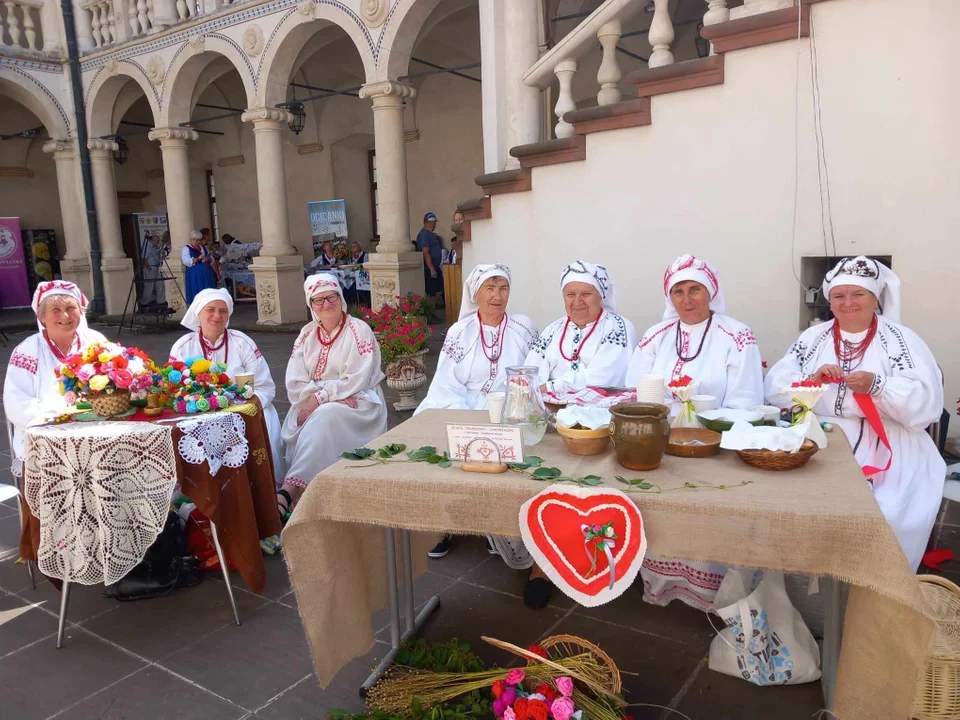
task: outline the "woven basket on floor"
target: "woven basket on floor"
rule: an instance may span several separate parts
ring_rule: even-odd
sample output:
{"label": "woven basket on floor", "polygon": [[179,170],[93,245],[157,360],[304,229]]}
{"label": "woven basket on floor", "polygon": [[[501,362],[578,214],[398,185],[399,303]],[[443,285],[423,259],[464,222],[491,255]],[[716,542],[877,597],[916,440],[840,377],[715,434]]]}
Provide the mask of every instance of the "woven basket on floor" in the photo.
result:
{"label": "woven basket on floor", "polygon": [[792,453],[783,451],[755,450],[743,450],[737,451],[738,456],[748,465],[760,469],[774,471],[783,471],[797,469],[806,464],[819,449],[816,443],[809,439],[804,441],[799,451]]}
{"label": "woven basket on floor", "polygon": [[93,412],[102,417],[111,417],[127,411],[131,405],[131,398],[129,390],[118,390],[110,394],[91,395],[89,399]]}
{"label": "woven basket on floor", "polygon": [[937,720],[960,717],[960,587],[950,581],[936,575],[923,575],[918,577],[927,612],[936,620],[938,628],[933,650],[928,654],[914,701],[911,716],[917,720]]}

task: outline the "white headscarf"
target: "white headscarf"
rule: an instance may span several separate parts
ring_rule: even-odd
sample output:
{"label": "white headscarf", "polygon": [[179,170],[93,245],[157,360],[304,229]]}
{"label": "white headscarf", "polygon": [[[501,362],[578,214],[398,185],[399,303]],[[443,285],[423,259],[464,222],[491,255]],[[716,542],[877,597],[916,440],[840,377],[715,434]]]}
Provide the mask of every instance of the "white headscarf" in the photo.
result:
{"label": "white headscarf", "polygon": [[861,255],[853,258],[845,258],[826,274],[822,285],[824,296],[828,300],[832,288],[845,285],[853,285],[867,289],[878,299],[878,313],[895,323],[901,322],[901,280],[890,268],[875,260]]}
{"label": "white headscarf", "polygon": [[479,308],[476,298],[478,291],[486,280],[495,277],[504,277],[512,285],[512,274],[508,267],[502,264],[477,264],[464,281],[459,321],[478,312]]}
{"label": "white headscarf", "polygon": [[311,300],[315,295],[328,292],[335,289],[340,296],[342,309],[345,313],[348,308],[337,276],[326,272],[322,272],[307,277],[304,283],[305,301],[311,313],[313,320],[319,322],[319,318],[314,311]]}
{"label": "white headscarf", "polygon": [[201,310],[213,301],[221,301],[225,302],[228,310],[228,319],[225,327],[229,326],[229,318],[232,314],[234,309],[234,303],[230,293],[225,289],[220,288],[216,289],[205,289],[198,292],[186,313],[181,321],[182,325],[191,330],[196,331],[200,329],[201,325],[199,317]]}
{"label": "white headscarf", "polygon": [[44,328],[40,320],[40,305],[43,300],[54,295],[66,295],[75,299],[79,305],[80,313],[79,330],[86,330],[88,326],[85,316],[88,305],[88,300],[78,286],[72,282],[59,280],[40,282],[35,290],[32,300],[31,306],[37,317],[38,328],[43,332]]}
{"label": "white headscarf", "polygon": [[663,316],[665,322],[679,317],[670,296],[670,291],[674,285],[684,281],[694,281],[704,286],[710,295],[710,308],[714,313],[725,315],[726,309],[724,293],[720,285],[716,269],[707,261],[701,260],[690,254],[684,254],[676,259],[672,264],[668,266],[664,274],[663,289],[665,300],[665,310]]}
{"label": "white headscarf", "polygon": [[600,294],[602,307],[612,313],[616,313],[616,302],[614,281],[604,266],[596,265],[582,261],[576,261],[565,267],[561,274],[561,292],[567,284],[574,282],[580,282],[589,284],[596,288]]}

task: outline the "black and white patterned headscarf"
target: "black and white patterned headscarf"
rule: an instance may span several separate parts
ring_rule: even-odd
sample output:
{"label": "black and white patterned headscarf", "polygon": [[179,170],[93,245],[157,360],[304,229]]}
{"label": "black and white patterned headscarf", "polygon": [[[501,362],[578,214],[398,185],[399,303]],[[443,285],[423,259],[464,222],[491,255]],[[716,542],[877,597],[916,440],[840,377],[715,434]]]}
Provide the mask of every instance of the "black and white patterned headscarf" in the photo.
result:
{"label": "black and white patterned headscarf", "polygon": [[877,299],[879,304],[878,313],[894,323],[901,323],[901,304],[900,279],[889,267],[873,259],[862,256],[843,258],[835,267],[826,274],[822,286],[825,299],[829,300],[831,289],[838,286],[852,285],[868,289]]}
{"label": "black and white patterned headscarf", "polygon": [[604,266],[596,265],[582,261],[576,261],[565,267],[561,274],[561,292],[567,284],[574,282],[580,282],[589,284],[596,288],[600,294],[602,307],[612,313],[616,313],[616,301],[614,281]]}

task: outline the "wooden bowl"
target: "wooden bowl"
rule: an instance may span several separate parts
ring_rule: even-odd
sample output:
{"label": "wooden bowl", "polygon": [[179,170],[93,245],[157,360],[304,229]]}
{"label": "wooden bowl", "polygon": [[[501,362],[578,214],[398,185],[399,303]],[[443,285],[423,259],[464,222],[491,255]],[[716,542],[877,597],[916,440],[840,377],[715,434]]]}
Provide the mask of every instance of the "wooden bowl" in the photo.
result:
{"label": "wooden bowl", "polygon": [[142,409],[145,414],[152,417],[158,416],[162,414],[165,408],[161,407],[146,407]]}
{"label": "wooden bowl", "polygon": [[666,453],[673,456],[691,458],[702,458],[711,456],[717,453],[720,448],[721,434],[705,428],[672,428],[669,438]]}
{"label": "wooden bowl", "polygon": [[563,439],[568,451],[572,454],[584,456],[595,455],[605,452],[610,441],[610,432],[608,427],[593,430],[567,427],[558,423],[556,429]]}
{"label": "wooden bowl", "polygon": [[736,453],[746,464],[759,469],[774,471],[783,471],[796,469],[804,466],[819,449],[818,445],[811,440],[806,439],[799,450],[793,454],[785,451],[753,450],[740,450]]}

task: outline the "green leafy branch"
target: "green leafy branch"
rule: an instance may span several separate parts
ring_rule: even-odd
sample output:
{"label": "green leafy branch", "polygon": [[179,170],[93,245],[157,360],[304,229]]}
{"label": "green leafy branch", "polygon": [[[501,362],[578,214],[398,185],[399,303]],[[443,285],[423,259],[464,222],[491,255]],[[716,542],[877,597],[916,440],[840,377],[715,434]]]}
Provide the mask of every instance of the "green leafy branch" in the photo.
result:
{"label": "green leafy branch", "polygon": [[375,450],[368,448],[360,448],[342,453],[341,458],[354,461],[370,461],[362,465],[351,465],[350,468],[364,468],[399,462],[424,462],[437,465],[444,468],[449,468],[453,464],[446,452],[438,453],[435,446],[425,446],[406,452],[406,459],[398,459],[397,457],[406,450],[406,445],[397,443],[387,445]]}
{"label": "green leafy branch", "polygon": [[660,494],[679,491],[702,489],[713,489],[724,490],[741,487],[751,484],[754,481],[743,481],[734,485],[686,482],[680,487],[663,489],[658,485],[647,481],[643,478],[636,478],[628,479],[621,476],[615,476],[615,480],[620,483],[627,486],[626,492],[632,492],[656,494]]}
{"label": "green leafy branch", "polygon": [[[397,443],[384,446],[376,450],[368,448],[359,448],[341,454],[342,459],[354,461],[368,461],[364,464],[347,466],[351,468],[366,468],[393,463],[423,462],[445,468],[452,467],[454,460],[450,458],[446,452],[439,453],[435,446],[425,446],[407,451],[406,445]],[[545,466],[543,459],[537,456],[527,456],[522,463],[506,463],[509,470],[539,482],[554,483],[568,483],[583,487],[596,487],[602,485],[604,481],[602,477],[595,475],[577,477],[567,476],[559,467]],[[734,485],[685,482],[682,486],[665,489],[642,478],[629,479],[621,476],[615,476],[615,480],[626,487],[625,492],[657,494],[703,489],[728,490],[752,484],[752,481],[743,481]]]}

